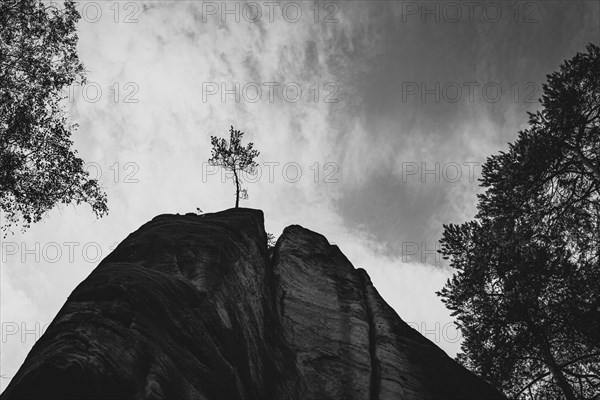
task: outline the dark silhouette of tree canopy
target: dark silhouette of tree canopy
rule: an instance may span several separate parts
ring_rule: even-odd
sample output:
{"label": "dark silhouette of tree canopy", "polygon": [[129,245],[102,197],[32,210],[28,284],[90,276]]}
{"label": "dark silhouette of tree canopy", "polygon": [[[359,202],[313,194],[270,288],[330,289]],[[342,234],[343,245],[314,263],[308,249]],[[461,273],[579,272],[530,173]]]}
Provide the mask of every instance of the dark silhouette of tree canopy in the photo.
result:
{"label": "dark silhouette of tree canopy", "polygon": [[483,167],[481,186],[487,189],[480,195],[475,220],[458,225],[444,225],[441,252],[456,272],[438,294],[456,317],[464,339],[458,360],[515,399],[549,398],[554,399],[600,399],[600,47],[589,44],[586,53],[577,53],[575,57],[561,65],[559,71],[550,74],[543,88],[540,111],[530,115],[529,126],[505,152],[489,157]]}
{"label": "dark silhouette of tree canopy", "polygon": [[77,126],[68,122],[62,103],[64,98],[63,89],[75,82],[85,83],[84,69],[77,56],[76,47],[78,38],[75,25],[80,17],[73,1],[66,1],[63,8],[58,8],[56,4],[48,5],[36,0],[4,0],[0,4],[0,205],[6,223],[1,227],[6,234],[12,225],[22,225],[23,230],[41,219],[45,213],[58,204],[64,204],[88,202],[98,218],[107,213],[106,197],[96,180],[89,179],[82,160],[76,156],[76,151],[71,149],[73,143],[70,138]]}
{"label": "dark silhouette of tree canopy", "polygon": [[234,130],[232,125],[230,131],[230,138],[229,142],[225,139],[211,136],[212,152],[212,156],[209,160],[209,164],[215,166],[220,166],[233,172],[236,189],[236,200],[235,207],[238,208],[240,196],[245,199],[247,196],[247,191],[241,188],[241,172],[253,173],[258,164],[252,160],[260,154],[259,151],[253,149],[253,144],[251,141],[245,148],[241,144],[241,140],[244,133],[238,130]]}

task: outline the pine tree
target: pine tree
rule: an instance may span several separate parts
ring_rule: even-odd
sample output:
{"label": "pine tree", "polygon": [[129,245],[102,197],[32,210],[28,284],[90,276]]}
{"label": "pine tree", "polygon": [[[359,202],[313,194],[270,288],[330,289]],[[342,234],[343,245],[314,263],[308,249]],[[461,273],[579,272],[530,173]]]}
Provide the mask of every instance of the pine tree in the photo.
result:
{"label": "pine tree", "polygon": [[236,200],[235,207],[239,208],[239,201],[240,197],[245,199],[248,197],[246,189],[242,189],[241,184],[241,172],[253,173],[258,164],[253,160],[261,153],[253,148],[253,144],[251,141],[245,148],[241,144],[241,140],[244,133],[238,130],[234,130],[233,126],[231,126],[229,143],[226,139],[211,136],[212,152],[212,156],[209,160],[209,164],[215,166],[220,166],[233,172],[236,189]]}
{"label": "pine tree", "polygon": [[475,220],[458,225],[444,225],[441,252],[457,272],[438,294],[457,318],[464,340],[459,361],[505,391],[513,399],[541,398],[590,399],[600,395],[600,174],[600,47],[590,44],[587,53],[579,53],[572,59],[563,63],[558,71],[549,75],[543,90],[540,112],[530,114],[529,127],[521,132],[508,151],[489,157],[483,167],[481,185],[487,190],[480,195]]}

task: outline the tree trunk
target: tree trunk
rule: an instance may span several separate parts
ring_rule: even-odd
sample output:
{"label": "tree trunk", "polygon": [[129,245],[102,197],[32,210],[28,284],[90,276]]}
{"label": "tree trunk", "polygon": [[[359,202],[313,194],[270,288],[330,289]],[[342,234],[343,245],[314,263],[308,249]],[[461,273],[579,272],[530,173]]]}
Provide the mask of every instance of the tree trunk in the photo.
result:
{"label": "tree trunk", "polygon": [[564,375],[561,369],[558,365],[554,357],[551,352],[549,345],[545,339],[543,339],[541,344],[544,355],[544,359],[548,368],[553,377],[556,381],[566,400],[577,400],[572,388],[567,380]]}
{"label": "tree trunk", "polygon": [[236,189],[236,201],[235,208],[238,208],[239,206],[239,200],[240,188],[239,181],[238,177],[237,172],[234,168],[233,170],[234,176],[235,177]]}
{"label": "tree trunk", "polygon": [[537,340],[538,347],[542,353],[541,355],[543,360],[564,396],[564,399],[569,400],[577,400],[575,395],[573,389],[565,377],[552,352],[552,349],[550,344],[543,329],[536,325],[530,315],[528,315],[529,328],[531,332]]}

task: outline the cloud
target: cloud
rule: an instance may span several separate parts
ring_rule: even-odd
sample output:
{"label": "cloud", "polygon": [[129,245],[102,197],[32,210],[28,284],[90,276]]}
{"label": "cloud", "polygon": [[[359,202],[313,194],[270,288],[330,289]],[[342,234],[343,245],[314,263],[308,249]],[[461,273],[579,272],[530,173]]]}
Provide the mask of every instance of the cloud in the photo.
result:
{"label": "cloud", "polygon": [[[335,199],[336,210],[349,226],[358,224],[375,236],[393,255],[402,256],[402,244],[406,241],[435,245],[441,235],[442,223],[459,222],[472,218],[475,213],[476,195],[480,190],[471,172],[478,178],[486,157],[506,148],[506,143],[513,140],[527,121],[527,112],[537,109],[546,74],[558,68],[563,59],[572,57],[576,51],[583,51],[587,42],[599,40],[598,4],[578,1],[572,9],[565,3],[484,3],[474,3],[472,22],[468,19],[466,3],[451,3],[462,8],[462,18],[456,23],[449,22],[453,15],[445,2],[397,2],[374,5],[369,10],[380,7],[384,12],[364,12],[372,17],[369,23],[380,28],[374,31],[380,45],[375,53],[355,52],[357,71],[344,72],[353,78],[343,82],[360,101],[353,113],[339,117],[347,121],[340,127],[336,145],[345,181]],[[499,12],[497,19],[491,11]]]}

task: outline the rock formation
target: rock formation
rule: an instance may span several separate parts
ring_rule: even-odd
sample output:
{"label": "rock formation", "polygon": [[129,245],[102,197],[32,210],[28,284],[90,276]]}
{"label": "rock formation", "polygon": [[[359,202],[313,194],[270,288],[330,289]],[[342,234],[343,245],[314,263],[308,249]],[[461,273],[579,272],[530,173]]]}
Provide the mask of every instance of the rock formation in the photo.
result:
{"label": "rock formation", "polygon": [[363,269],[355,269],[338,248],[321,235],[296,225],[285,228],[270,256],[261,210],[232,209],[212,214],[160,215],[130,235],[74,290],[43,336],[39,339],[0,399],[136,399],[161,400],[244,399],[441,399],[505,399],[499,392],[455,362],[434,344],[403,322],[380,296]]}

